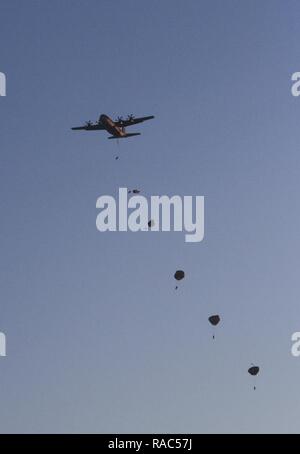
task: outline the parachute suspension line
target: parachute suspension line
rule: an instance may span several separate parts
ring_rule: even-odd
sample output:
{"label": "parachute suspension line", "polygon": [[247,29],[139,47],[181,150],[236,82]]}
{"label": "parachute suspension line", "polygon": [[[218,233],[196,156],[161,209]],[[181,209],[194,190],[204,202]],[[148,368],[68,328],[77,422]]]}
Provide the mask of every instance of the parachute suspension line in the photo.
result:
{"label": "parachute suspension line", "polygon": [[257,378],[255,375],[254,380],[254,385],[253,388],[255,392],[257,388]]}
{"label": "parachute suspension line", "polygon": [[[119,150],[119,139],[118,137],[116,141],[117,143],[117,147]],[[118,154],[115,158],[117,161],[119,158]]]}

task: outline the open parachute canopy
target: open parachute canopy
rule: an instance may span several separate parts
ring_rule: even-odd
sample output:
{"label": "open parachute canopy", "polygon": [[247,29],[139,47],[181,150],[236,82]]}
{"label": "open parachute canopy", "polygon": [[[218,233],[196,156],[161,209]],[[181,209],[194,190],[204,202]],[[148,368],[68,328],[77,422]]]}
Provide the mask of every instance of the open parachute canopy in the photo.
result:
{"label": "open parachute canopy", "polygon": [[221,320],[219,315],[213,315],[208,318],[208,319],[212,326],[216,326],[220,323],[220,319]]}
{"label": "open parachute canopy", "polygon": [[154,224],[154,220],[149,220],[148,225],[149,229],[150,228],[154,227],[155,223]]}
{"label": "open parachute canopy", "polygon": [[177,270],[174,275],[174,278],[178,281],[182,280],[185,276],[185,272],[181,270]]}
{"label": "open parachute canopy", "polygon": [[248,369],[248,373],[253,376],[259,375],[258,374],[260,370],[260,368],[256,366],[252,366]]}

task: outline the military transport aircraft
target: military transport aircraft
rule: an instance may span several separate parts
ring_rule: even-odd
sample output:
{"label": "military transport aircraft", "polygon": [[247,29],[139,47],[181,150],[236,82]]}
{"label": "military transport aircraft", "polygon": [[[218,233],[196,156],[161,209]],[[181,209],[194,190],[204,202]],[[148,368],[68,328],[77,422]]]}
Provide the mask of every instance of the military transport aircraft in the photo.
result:
{"label": "military transport aircraft", "polygon": [[136,118],[132,115],[128,115],[127,119],[123,119],[122,117],[118,117],[114,122],[108,115],[102,114],[97,122],[94,123],[90,121],[86,122],[85,125],[78,127],[73,127],[72,130],[81,130],[90,131],[105,130],[111,134],[107,139],[115,139],[126,138],[139,135],[142,133],[127,133],[125,128],[129,126],[137,124],[154,118],[154,116],[148,116]]}

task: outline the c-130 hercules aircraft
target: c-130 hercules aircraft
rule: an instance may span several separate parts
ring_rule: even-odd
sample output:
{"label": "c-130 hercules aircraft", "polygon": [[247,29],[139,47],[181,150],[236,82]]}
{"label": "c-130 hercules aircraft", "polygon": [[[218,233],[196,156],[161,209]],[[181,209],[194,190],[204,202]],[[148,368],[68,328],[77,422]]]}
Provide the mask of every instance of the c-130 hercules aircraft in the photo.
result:
{"label": "c-130 hercules aircraft", "polygon": [[128,115],[127,119],[124,120],[122,117],[118,117],[114,122],[108,115],[102,114],[97,122],[94,123],[90,121],[86,122],[84,126],[77,127],[73,127],[72,130],[81,130],[90,131],[105,130],[111,134],[107,139],[115,139],[126,138],[140,135],[142,133],[127,133],[125,128],[129,126],[137,124],[154,118],[154,116],[148,116],[136,118],[132,115]]}

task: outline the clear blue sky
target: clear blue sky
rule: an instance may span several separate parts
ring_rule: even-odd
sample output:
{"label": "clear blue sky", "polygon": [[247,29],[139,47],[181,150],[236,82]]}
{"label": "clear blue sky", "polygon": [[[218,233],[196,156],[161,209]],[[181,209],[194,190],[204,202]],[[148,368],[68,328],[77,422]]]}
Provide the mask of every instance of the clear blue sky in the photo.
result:
{"label": "clear blue sky", "polygon": [[[300,330],[300,252],[299,233],[300,99],[290,96],[291,74],[300,70],[300,2],[271,0],[139,1],[37,1],[2,1],[0,8],[0,70],[7,75],[7,98],[0,98],[0,213],[0,328],[7,336],[7,358],[0,358],[0,432],[193,432],[197,433],[238,432],[300,432],[300,360],[290,356],[291,334]],[[206,201],[206,231],[203,243],[187,245],[180,233],[99,233],[95,228],[97,196],[115,193],[120,186],[141,188],[145,194],[205,195]],[[69,129],[88,119],[95,120],[101,114],[154,114],[156,120],[131,129],[143,132],[140,137],[121,142],[119,147],[103,133],[75,133]],[[213,343],[207,317],[216,312],[222,316],[222,324]],[[252,362],[262,367],[255,394],[247,370]],[[179,291],[174,293],[173,272],[180,267],[186,271],[186,278]]]}

